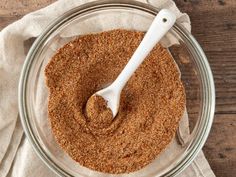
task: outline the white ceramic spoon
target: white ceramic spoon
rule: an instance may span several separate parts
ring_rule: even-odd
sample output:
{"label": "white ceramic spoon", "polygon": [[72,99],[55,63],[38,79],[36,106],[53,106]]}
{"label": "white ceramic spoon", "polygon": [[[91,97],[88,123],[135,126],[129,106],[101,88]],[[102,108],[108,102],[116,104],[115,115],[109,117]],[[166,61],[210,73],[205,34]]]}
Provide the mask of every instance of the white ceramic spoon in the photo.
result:
{"label": "white ceramic spoon", "polygon": [[114,118],[118,112],[120,100],[120,95],[123,88],[129,79],[139,66],[144,60],[151,51],[153,48],[170,29],[174,24],[176,20],[176,17],[174,13],[169,10],[165,9],[162,9],[157,15],[151,25],[140,44],[125,67],[113,83],[107,87],[95,93],[95,95],[98,95],[104,98],[107,102],[107,107],[108,107],[112,110],[113,116]]}

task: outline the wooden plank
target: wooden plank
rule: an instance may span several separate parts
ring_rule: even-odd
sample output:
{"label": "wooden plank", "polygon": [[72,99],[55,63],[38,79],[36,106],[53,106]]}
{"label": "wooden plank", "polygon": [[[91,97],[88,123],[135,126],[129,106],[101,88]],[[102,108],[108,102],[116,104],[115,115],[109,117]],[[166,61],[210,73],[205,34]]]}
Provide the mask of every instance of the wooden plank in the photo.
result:
{"label": "wooden plank", "polygon": [[55,2],[55,0],[1,0],[0,3],[0,16],[11,15],[24,15],[28,13],[38,9],[46,6],[52,3],[53,2]]}
{"label": "wooden plank", "polygon": [[12,16],[11,15],[5,16],[1,16],[0,14],[0,31],[5,27],[10,24],[19,19],[23,16],[20,15]]}
{"label": "wooden plank", "polygon": [[212,168],[216,175],[216,176],[223,177],[234,177],[236,173],[236,132],[235,134],[236,126],[236,120],[235,122],[236,115],[234,114],[216,114],[213,126],[210,134],[206,144],[203,149],[206,156]]}
{"label": "wooden plank", "polygon": [[0,3],[0,30],[1,30],[6,26],[19,19],[24,15],[32,11],[34,11],[41,8],[46,6],[52,3],[53,2],[55,2],[55,0],[1,0]]}
{"label": "wooden plank", "polygon": [[203,150],[216,176],[229,177],[234,177],[236,173],[236,138],[235,134],[236,124],[236,62],[235,58],[236,54],[236,0],[227,0],[223,1],[211,0],[206,1],[202,0],[176,0],[176,3],[181,10],[189,14],[192,22],[192,33],[198,41],[207,55],[214,77],[216,89],[216,113],[212,129],[206,144]]}

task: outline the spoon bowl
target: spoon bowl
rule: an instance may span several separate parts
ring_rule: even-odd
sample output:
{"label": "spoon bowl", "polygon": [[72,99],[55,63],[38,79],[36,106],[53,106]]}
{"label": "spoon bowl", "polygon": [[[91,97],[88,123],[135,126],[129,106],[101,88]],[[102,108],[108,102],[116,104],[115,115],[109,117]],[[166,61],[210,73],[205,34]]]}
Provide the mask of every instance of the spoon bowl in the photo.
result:
{"label": "spoon bowl", "polygon": [[120,93],[119,90],[115,89],[113,85],[111,85],[95,93],[93,96],[98,95],[103,97],[107,102],[107,107],[111,109],[113,115],[113,119],[117,114],[119,109],[120,95],[121,91]]}

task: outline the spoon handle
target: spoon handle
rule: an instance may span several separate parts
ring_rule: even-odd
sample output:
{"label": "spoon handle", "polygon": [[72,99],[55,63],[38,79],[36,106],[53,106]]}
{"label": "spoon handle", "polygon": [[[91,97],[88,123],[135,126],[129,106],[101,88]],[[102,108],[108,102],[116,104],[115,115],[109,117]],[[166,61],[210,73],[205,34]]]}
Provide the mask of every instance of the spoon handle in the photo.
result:
{"label": "spoon handle", "polygon": [[174,24],[176,20],[176,17],[174,13],[169,10],[165,9],[162,9],[157,15],[151,25],[149,29],[146,33],[143,39],[133,55],[125,67],[114,82],[112,84],[114,89],[117,89],[117,91],[121,91],[129,79],[139,66],[144,60],[154,47],[168,31]]}

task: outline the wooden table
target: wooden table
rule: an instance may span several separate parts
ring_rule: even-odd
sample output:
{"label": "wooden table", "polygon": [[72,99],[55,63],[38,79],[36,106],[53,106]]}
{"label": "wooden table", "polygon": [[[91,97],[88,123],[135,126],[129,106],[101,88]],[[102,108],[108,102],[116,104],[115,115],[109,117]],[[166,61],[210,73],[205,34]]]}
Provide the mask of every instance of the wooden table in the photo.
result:
{"label": "wooden table", "polygon": [[[236,0],[175,0],[177,6],[184,12],[188,13],[190,16],[192,24],[192,32],[206,53],[214,75],[216,87],[216,110],[214,123],[209,137],[203,150],[213,170],[218,177],[236,177]],[[56,0],[0,0],[0,30],[9,24],[17,20],[27,13],[45,6]]]}

